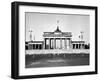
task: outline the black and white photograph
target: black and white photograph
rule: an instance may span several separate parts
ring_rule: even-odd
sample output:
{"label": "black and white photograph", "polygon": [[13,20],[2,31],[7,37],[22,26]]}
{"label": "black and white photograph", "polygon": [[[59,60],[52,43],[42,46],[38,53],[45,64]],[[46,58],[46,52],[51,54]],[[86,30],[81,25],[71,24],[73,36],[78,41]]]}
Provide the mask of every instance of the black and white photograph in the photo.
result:
{"label": "black and white photograph", "polygon": [[90,19],[89,15],[71,14],[61,14],[57,13],[55,14],[47,13],[43,13],[25,12],[25,27],[26,25],[25,34],[26,37],[25,42],[25,67],[28,68],[34,68],[47,67],[51,67],[68,66],[82,66],[89,65],[90,45],[90,22],[89,24]]}
{"label": "black and white photograph", "polygon": [[87,6],[69,5],[55,4],[41,3],[13,2],[12,5],[12,62],[12,78],[31,78],[48,77],[63,76],[76,75],[93,74],[97,74],[97,7],[91,6]]}

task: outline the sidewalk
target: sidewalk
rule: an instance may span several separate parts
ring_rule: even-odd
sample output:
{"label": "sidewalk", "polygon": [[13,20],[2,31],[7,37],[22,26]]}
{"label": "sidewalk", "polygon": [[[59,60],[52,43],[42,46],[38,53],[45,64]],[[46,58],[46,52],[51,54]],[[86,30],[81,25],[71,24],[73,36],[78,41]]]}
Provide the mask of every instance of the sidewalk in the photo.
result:
{"label": "sidewalk", "polygon": [[49,53],[55,54],[68,53],[69,54],[73,53],[77,54],[80,53],[84,53],[88,54],[90,51],[86,49],[76,49],[74,50],[70,49],[72,50],[60,49],[54,49],[46,50],[48,49],[44,50],[27,50],[26,49],[25,54],[33,55],[31,54],[51,54]]}

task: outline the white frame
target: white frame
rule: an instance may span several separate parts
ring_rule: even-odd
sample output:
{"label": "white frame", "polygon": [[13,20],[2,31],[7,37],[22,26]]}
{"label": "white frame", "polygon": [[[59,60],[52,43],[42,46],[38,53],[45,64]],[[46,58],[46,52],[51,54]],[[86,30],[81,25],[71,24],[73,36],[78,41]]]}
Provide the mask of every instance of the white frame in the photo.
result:
{"label": "white frame", "polygon": [[[94,41],[95,37],[95,30],[94,32],[95,28],[95,11],[93,10],[86,10],[78,9],[60,8],[45,7],[29,6],[20,6],[19,9],[19,29],[20,27],[19,31],[20,29],[19,36],[20,38],[19,43],[20,47],[19,45],[19,74],[22,75],[32,75],[47,74],[62,73],[63,73],[67,72],[65,73],[80,72],[91,71],[95,71],[95,66],[94,68],[95,64],[95,39]],[[33,68],[27,69],[25,67],[25,12],[34,12],[49,13],[53,13],[68,14],[76,14],[89,15],[90,17],[90,41],[91,39],[90,44],[90,65],[84,66],[74,66],[58,67],[48,67],[44,69],[45,68],[35,68],[31,69]]]}

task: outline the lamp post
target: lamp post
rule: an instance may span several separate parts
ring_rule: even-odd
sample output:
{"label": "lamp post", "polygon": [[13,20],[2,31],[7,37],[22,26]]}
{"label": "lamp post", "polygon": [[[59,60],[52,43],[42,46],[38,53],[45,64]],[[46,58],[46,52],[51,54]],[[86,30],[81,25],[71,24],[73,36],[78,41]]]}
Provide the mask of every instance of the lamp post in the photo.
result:
{"label": "lamp post", "polygon": [[32,41],[32,32],[34,31],[30,30],[29,29],[30,34],[29,38],[30,36],[30,41]]}

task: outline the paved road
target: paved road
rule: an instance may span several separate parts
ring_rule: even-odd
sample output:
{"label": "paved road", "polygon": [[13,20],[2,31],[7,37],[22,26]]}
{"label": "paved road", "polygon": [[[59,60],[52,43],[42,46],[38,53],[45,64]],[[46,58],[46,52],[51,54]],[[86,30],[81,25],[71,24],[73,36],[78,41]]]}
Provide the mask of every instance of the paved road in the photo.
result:
{"label": "paved road", "polygon": [[83,56],[76,58],[77,57],[73,58],[75,57],[71,58],[67,59],[69,58],[65,59],[67,58],[63,59],[65,58],[61,58],[57,57],[59,58],[55,57],[57,58],[42,59],[39,60],[35,62],[33,61],[34,62],[31,61],[30,63],[26,63],[26,68],[34,68],[47,67],[54,67],[67,66],[76,66],[89,65],[89,56],[84,56],[82,57]]}

